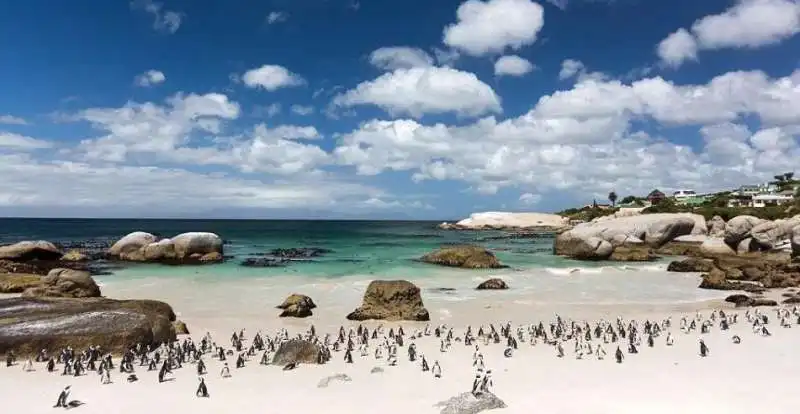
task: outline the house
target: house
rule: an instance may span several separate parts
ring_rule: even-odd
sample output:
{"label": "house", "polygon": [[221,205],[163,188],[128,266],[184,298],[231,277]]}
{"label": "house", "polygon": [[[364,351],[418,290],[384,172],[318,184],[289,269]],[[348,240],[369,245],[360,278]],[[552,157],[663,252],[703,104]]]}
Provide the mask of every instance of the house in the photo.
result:
{"label": "house", "polygon": [[777,194],[760,194],[752,197],[752,203],[753,207],[760,208],[768,206],[772,206],[781,205],[793,202],[793,197],[785,195]]}
{"label": "house", "polygon": [[654,190],[648,194],[647,199],[651,204],[652,205],[656,205],[658,204],[666,198],[666,195],[662,192],[656,189]]}
{"label": "house", "polygon": [[744,185],[740,187],[732,193],[733,195],[744,196],[752,196],[760,194],[769,194],[776,193],[779,189],[777,185],[773,183],[764,183],[757,185]]}
{"label": "house", "polygon": [[692,198],[697,197],[697,193],[693,190],[687,190],[683,189],[685,190],[678,190],[673,193],[673,198],[675,198],[677,202],[683,199]]}

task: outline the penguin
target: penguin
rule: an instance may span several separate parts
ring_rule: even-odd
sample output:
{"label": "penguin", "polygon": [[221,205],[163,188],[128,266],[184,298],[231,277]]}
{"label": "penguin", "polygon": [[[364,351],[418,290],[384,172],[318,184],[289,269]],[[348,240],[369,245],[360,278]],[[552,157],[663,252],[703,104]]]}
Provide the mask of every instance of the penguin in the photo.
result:
{"label": "penguin", "polygon": [[209,396],[208,390],[203,378],[199,376],[199,383],[198,387],[196,391],[196,395],[197,397],[208,398]]}
{"label": "penguin", "polygon": [[504,351],[504,357],[508,358],[512,357],[512,354],[513,350],[511,347],[507,347]]}
{"label": "penguin", "polygon": [[702,357],[706,357],[708,354],[709,350],[704,341],[702,339],[699,341],[700,349],[700,356]]}
{"label": "penguin", "polygon": [[67,400],[70,393],[70,387],[72,386],[66,386],[60,393],[57,399],[56,405],[54,405],[54,408],[61,407],[67,408]]}
{"label": "penguin", "polygon": [[352,352],[349,349],[345,351],[344,358],[345,363],[352,364],[353,362]]}
{"label": "penguin", "polygon": [[296,362],[291,362],[283,367],[283,370],[286,371],[292,370],[296,368],[298,365],[298,363]]}
{"label": "penguin", "polygon": [[621,364],[622,363],[624,359],[624,355],[618,345],[615,353],[616,362]]}
{"label": "penguin", "polygon": [[740,344],[741,342],[741,338],[737,335],[733,335],[732,340],[734,344]]}
{"label": "penguin", "polygon": [[50,373],[54,372],[55,368],[55,361],[51,356],[48,360],[46,368],[49,373]]}
{"label": "penguin", "polygon": [[127,381],[128,383],[132,383],[138,381],[138,377],[134,374],[130,374],[129,376],[128,374]]}
{"label": "penguin", "polygon": [[228,366],[227,362],[226,362],[221,370],[220,374],[222,378],[230,378],[231,376],[230,370]]}
{"label": "penguin", "polygon": [[564,356],[564,350],[562,345],[561,342],[558,342],[556,347],[557,351],[557,355],[560,359],[561,358]]}
{"label": "penguin", "polygon": [[486,374],[483,377],[481,383],[480,389],[481,393],[489,392],[489,387],[493,385],[493,383],[491,379],[491,370],[487,370]]}
{"label": "penguin", "polygon": [[666,340],[666,345],[668,346],[672,346],[674,343],[674,339],[671,334],[671,332],[668,332]]}
{"label": "penguin", "polygon": [[482,378],[480,374],[476,374],[473,383],[471,393],[476,397],[479,393],[480,388],[481,384],[481,380]]}
{"label": "penguin", "polygon": [[650,348],[654,347],[654,339],[652,333],[648,335],[648,341],[647,339],[648,345]]}
{"label": "penguin", "polygon": [[23,371],[26,372],[30,372],[34,371],[33,364],[33,360],[32,362],[31,358],[28,358],[23,366]]}
{"label": "penguin", "polygon": [[425,372],[429,371],[429,368],[428,363],[424,356],[423,354],[421,363],[422,369],[422,371]]}
{"label": "penguin", "polygon": [[596,355],[598,360],[603,360],[606,354],[606,352],[602,347],[601,345],[598,345],[596,349]]}
{"label": "penguin", "polygon": [[442,372],[441,368],[439,364],[438,360],[436,360],[432,368],[432,372],[435,378],[441,378]]}

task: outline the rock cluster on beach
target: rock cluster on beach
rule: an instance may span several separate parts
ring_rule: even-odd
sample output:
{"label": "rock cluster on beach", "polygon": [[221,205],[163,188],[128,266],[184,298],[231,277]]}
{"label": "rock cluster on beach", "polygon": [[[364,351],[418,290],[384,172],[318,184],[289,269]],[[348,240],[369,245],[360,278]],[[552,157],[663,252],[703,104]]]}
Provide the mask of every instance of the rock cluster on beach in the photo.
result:
{"label": "rock cluster on beach", "polygon": [[476,290],[505,290],[509,289],[508,285],[501,279],[497,278],[493,278],[480,283],[476,288]]}
{"label": "rock cluster on beach", "polygon": [[310,341],[297,339],[293,339],[281,343],[272,359],[272,364],[277,365],[284,366],[288,364],[298,363],[313,364],[321,364],[325,362],[323,349],[320,345]]}
{"label": "rock cluster on beach", "polygon": [[346,319],[359,321],[368,320],[381,320],[396,321],[400,320],[421,321],[426,321],[430,320],[429,312],[424,307],[419,288],[412,283],[404,280],[376,280],[369,283],[360,306],[348,315]]}
{"label": "rock cluster on beach", "polygon": [[160,239],[155,235],[141,231],[137,231],[127,235],[112,245],[108,252],[109,256],[123,261],[146,262],[155,262],[175,264],[193,263],[191,264],[214,263],[223,261],[223,241],[217,234],[205,232],[197,232],[183,233],[171,238]]}
{"label": "rock cluster on beach", "polygon": [[427,263],[451,267],[455,267],[473,269],[491,269],[504,267],[499,261],[493,253],[481,247],[468,245],[444,247],[421,257],[420,261]]}
{"label": "rock cluster on beach", "polygon": [[283,301],[277,308],[283,310],[278,317],[291,317],[304,318],[312,315],[312,309],[316,308],[316,305],[311,298],[305,295],[297,294],[292,294]]}

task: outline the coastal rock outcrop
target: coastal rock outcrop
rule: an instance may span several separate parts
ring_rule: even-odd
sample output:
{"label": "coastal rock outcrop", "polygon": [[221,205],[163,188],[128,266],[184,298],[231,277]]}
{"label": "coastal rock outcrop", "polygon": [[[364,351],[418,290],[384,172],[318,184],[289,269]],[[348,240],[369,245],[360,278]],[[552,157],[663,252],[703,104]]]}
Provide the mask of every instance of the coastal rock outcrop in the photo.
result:
{"label": "coastal rock outcrop", "polygon": [[503,290],[510,289],[506,282],[501,279],[497,278],[493,278],[480,283],[476,288],[476,290]]}
{"label": "coastal rock outcrop", "polygon": [[776,306],[778,305],[777,301],[761,297],[754,297],[741,294],[734,294],[726,297],[725,301],[733,304],[737,307],[751,307],[772,306]]}
{"label": "coastal rock outcrop", "polygon": [[293,339],[280,344],[271,362],[274,365],[284,366],[293,363],[316,364],[321,364],[326,363],[325,354],[320,346],[312,342],[298,339]]}
{"label": "coastal rock outcrop", "polygon": [[724,256],[735,255],[736,251],[731,248],[723,239],[717,238],[709,238],[701,244],[699,250],[701,256],[711,258],[719,256]]}
{"label": "coastal rock outcrop", "polygon": [[42,276],[34,274],[16,273],[0,273],[0,293],[6,294],[21,293],[27,289],[39,286],[41,283]]}
{"label": "coastal rock outcrop", "polygon": [[284,300],[282,304],[278,305],[277,308],[283,310],[279,317],[291,317],[304,318],[312,315],[312,309],[317,307],[311,298],[305,295],[297,294],[292,294]]}
{"label": "coastal rock outcrop", "polygon": [[46,241],[38,240],[40,241],[23,241],[13,244],[4,246],[0,246],[0,260],[9,260],[18,262],[22,262],[34,260],[45,260],[43,261],[59,260],[63,254],[53,243]]}
{"label": "coastal rock outcrop", "polygon": [[395,321],[399,320],[422,321],[430,320],[429,312],[424,307],[419,288],[411,282],[404,280],[387,281],[383,280],[376,280],[369,283],[364,295],[361,306],[347,315],[347,319],[359,321],[368,320],[384,320]]}
{"label": "coastal rock outcrop", "polygon": [[318,257],[334,252],[330,249],[313,247],[302,247],[300,248],[282,248],[274,249],[269,252],[269,255],[274,257],[295,259],[296,258],[311,258]]}
{"label": "coastal rock outcrop", "polygon": [[112,245],[108,251],[108,255],[120,260],[142,262],[157,262],[173,264],[194,264],[215,263],[223,260],[223,241],[217,234],[204,232],[192,232],[180,234],[174,237],[160,240],[154,234],[138,231],[127,235]]}
{"label": "coastal rock outcrop", "polygon": [[425,255],[420,259],[422,262],[444,266],[474,269],[487,269],[504,267],[492,252],[477,246],[463,245],[461,246],[452,246],[441,248],[431,253]]}
{"label": "coastal rock outcrop", "polygon": [[449,230],[488,230],[493,229],[497,230],[501,229],[514,230],[524,229],[529,230],[556,231],[564,229],[569,226],[569,219],[555,214],[533,213],[491,212],[472,213],[469,218],[461,220],[454,224],[450,223],[442,223],[438,228]]}
{"label": "coastal rock outcrop", "polygon": [[441,408],[440,414],[476,414],[481,412],[503,408],[507,407],[506,403],[491,392],[484,392],[476,395],[469,392],[465,392],[447,400],[435,404],[434,407]]}
{"label": "coastal rock outcrop", "polygon": [[723,218],[716,214],[711,220],[707,222],[708,230],[708,236],[716,238],[723,238],[725,232],[726,224]]}
{"label": "coastal rock outcrop", "polygon": [[104,351],[119,354],[136,344],[156,345],[176,339],[172,323],[176,317],[170,306],[163,302],[144,300],[114,300],[102,298],[69,299],[65,298],[21,298],[0,299],[0,354],[12,350],[21,355],[31,355],[43,349],[54,352],[70,346],[76,349],[85,349],[91,345],[100,346]]}
{"label": "coastal rock outcrop", "polygon": [[609,259],[613,261],[636,262],[644,262],[656,260],[658,258],[648,246],[639,244],[637,245],[629,245],[617,246],[613,251]]}
{"label": "coastal rock outcrop", "polygon": [[698,272],[705,273],[710,271],[715,268],[714,262],[712,260],[700,258],[691,257],[685,259],[671,262],[667,267],[667,271],[676,272]]}
{"label": "coastal rock outcrop", "polygon": [[675,214],[665,213],[653,214],[625,217],[580,224],[571,229],[556,236],[554,247],[554,254],[585,260],[604,260],[610,258],[615,247],[622,245],[644,243],[653,248],[657,248],[680,236],[692,234],[704,235],[707,231],[703,217],[695,214],[679,213]]}
{"label": "coastal rock outcrop", "polygon": [[729,220],[726,224],[724,235],[724,242],[733,248],[736,248],[740,242],[749,237],[753,228],[760,224],[765,222],[765,220],[752,216],[746,215],[740,215]]}
{"label": "coastal rock outcrop", "polygon": [[46,276],[42,277],[39,285],[23,290],[22,297],[50,297],[73,298],[88,298],[101,296],[101,292],[99,287],[91,276],[89,272],[62,268],[57,268],[50,271]]}

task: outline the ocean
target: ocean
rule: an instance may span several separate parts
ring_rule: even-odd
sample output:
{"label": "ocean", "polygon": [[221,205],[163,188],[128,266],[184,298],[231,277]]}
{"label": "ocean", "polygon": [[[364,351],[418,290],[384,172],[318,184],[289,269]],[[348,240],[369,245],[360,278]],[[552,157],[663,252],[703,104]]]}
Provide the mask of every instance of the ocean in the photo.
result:
{"label": "ocean", "polygon": [[[433,308],[432,317],[451,318],[455,309],[476,305],[498,308],[513,306],[544,310],[581,307],[664,306],[695,303],[720,298],[721,293],[697,289],[699,275],[666,272],[667,259],[651,263],[580,262],[552,255],[553,234],[522,235],[500,231],[447,231],[437,229],[438,222],[420,221],[321,221],[118,219],[10,219],[0,219],[0,244],[27,240],[47,240],[55,243],[99,245],[108,244],[133,231],[141,230],[167,237],[190,231],[213,231],[225,240],[226,263],[203,266],[172,266],[152,264],[128,264],[105,275],[94,276],[106,296],[118,298],[144,298],[166,300],[179,312],[188,312],[194,317],[235,319],[238,312],[249,312],[254,317],[280,303],[283,297],[294,292],[310,295],[322,309],[342,315],[357,306],[367,284],[373,279],[407,279],[421,287],[424,301]],[[452,269],[418,262],[419,257],[441,246],[466,243],[480,245],[494,252],[507,269],[481,270]],[[283,267],[257,268],[240,266],[243,260],[265,254],[273,249],[311,247],[331,250],[328,254],[301,261],[294,261]],[[491,277],[501,277],[512,287],[508,291],[483,292],[473,289],[477,284]]]}

